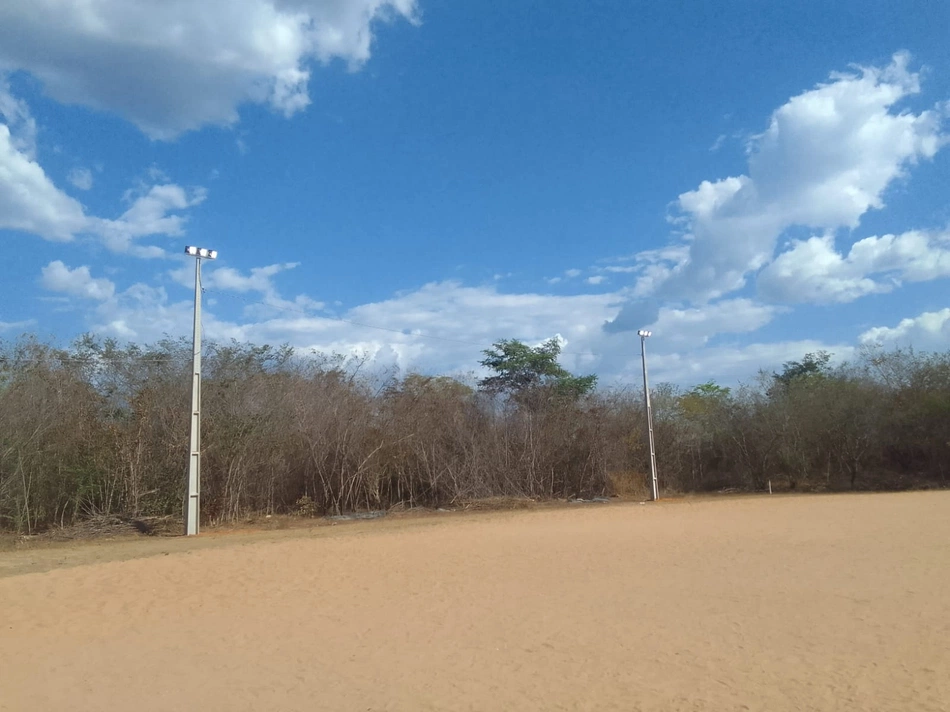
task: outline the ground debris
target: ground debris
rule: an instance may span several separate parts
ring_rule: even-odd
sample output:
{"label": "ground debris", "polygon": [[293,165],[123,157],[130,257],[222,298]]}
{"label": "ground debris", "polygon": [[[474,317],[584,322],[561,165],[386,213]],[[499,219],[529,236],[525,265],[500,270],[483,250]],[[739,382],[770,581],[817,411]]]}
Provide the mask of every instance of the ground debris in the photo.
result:
{"label": "ground debris", "polygon": [[373,510],[375,511],[346,513],[326,517],[331,521],[338,521],[361,520],[376,519],[388,515],[388,512],[384,510]]}
{"label": "ground debris", "polygon": [[152,536],[167,534],[169,517],[134,517],[112,514],[94,516],[71,525],[56,528],[32,537],[24,537],[24,539],[44,539],[56,541],[64,541],[80,539],[112,538],[121,536],[138,535]]}

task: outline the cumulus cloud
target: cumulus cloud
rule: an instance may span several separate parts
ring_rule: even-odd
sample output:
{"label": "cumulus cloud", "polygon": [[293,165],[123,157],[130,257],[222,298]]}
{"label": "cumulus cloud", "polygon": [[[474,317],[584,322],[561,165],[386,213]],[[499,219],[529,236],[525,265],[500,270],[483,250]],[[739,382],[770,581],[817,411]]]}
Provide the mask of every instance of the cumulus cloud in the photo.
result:
{"label": "cumulus cloud", "polygon": [[[205,292],[204,332],[208,338],[266,343],[289,343],[304,350],[314,349],[328,353],[367,355],[376,365],[441,372],[465,372],[476,368],[483,349],[499,338],[518,338],[534,344],[560,333],[565,343],[564,363],[572,368],[594,370],[599,360],[591,348],[605,338],[597,325],[612,314],[614,295],[555,296],[538,294],[503,294],[494,285],[469,287],[456,282],[431,283],[382,301],[354,306],[332,317],[316,310],[324,305],[305,294],[284,299],[271,281],[283,264],[234,274],[227,268],[208,271],[203,283],[216,285]],[[92,331],[122,339],[148,341],[170,335],[186,335],[191,329],[191,296],[173,297],[162,287],[139,283],[85,310],[85,320]],[[175,280],[190,288],[194,284],[188,267],[171,273]],[[245,308],[245,292],[264,299],[258,310]],[[636,351],[631,347],[618,350],[621,361],[634,358]]]}
{"label": "cumulus cloud", "polygon": [[[111,251],[143,257],[156,257],[165,254],[161,247],[138,245],[135,240],[149,236],[180,236],[187,218],[180,212],[198,205],[205,199],[206,194],[203,188],[186,189],[170,182],[165,176],[153,175],[152,179],[165,179],[163,183],[143,187],[137,192],[130,191],[126,196],[129,206],[119,218],[106,218],[89,215],[81,203],[56,186],[32,154],[33,147],[15,139],[9,124],[0,122],[0,228],[30,233],[50,241],[69,242],[79,235],[94,235]],[[21,124],[30,111],[23,102],[13,98],[0,85],[0,117],[9,122],[11,116],[17,115]],[[70,181],[78,187],[91,186],[91,172],[81,172],[70,174]]]}
{"label": "cumulus cloud", "polygon": [[284,263],[252,268],[248,274],[243,274],[239,271],[229,267],[217,268],[212,271],[202,280],[207,287],[238,292],[256,291],[265,294],[277,294],[272,278],[282,272],[296,268],[300,263]]}
{"label": "cumulus cloud", "polygon": [[22,320],[24,321],[10,322],[0,321],[0,332],[14,331],[16,330],[29,328],[34,324],[34,320]]}
{"label": "cumulus cloud", "polygon": [[[123,340],[144,342],[157,340],[167,335],[186,335],[192,319],[192,301],[182,300],[176,303],[170,302],[165,288],[136,283],[97,306],[87,317],[93,332]],[[217,323],[212,313],[203,314],[203,328],[206,335],[215,329]],[[218,338],[226,339],[225,334],[219,334]]]}
{"label": "cumulus cloud", "polygon": [[115,293],[115,284],[106,278],[92,278],[89,266],[82,266],[72,269],[66,266],[61,260],[52,261],[42,269],[41,285],[48,290],[95,301],[104,301],[110,299]]}
{"label": "cumulus cloud", "polygon": [[[779,237],[792,226],[804,226],[824,232],[856,227],[867,210],[883,208],[886,189],[918,161],[932,158],[949,138],[944,130],[945,106],[917,112],[900,108],[901,101],[920,92],[920,74],[909,70],[909,55],[899,52],[887,67],[859,67],[850,72],[832,74],[829,81],[794,97],[773,113],[766,131],[750,139],[748,174],[702,182],[698,188],[678,196],[676,220],[685,238],[662,255],[653,250],[638,257],[635,297],[655,296],[667,300],[705,303],[745,287],[749,275],[770,263]],[[777,289],[784,270],[807,252],[827,249],[820,241],[806,244],[767,275],[766,285]],[[871,282],[829,288],[833,294],[844,296],[872,288]]]}
{"label": "cumulus cloud", "polygon": [[945,350],[950,342],[950,307],[937,311],[925,312],[915,317],[902,319],[895,327],[880,326],[872,328],[861,334],[860,341],[865,344],[891,346],[913,346],[923,349],[934,349]]}
{"label": "cumulus cloud", "polygon": [[142,237],[159,235],[170,236],[181,236],[184,232],[184,225],[187,218],[179,212],[197,206],[206,199],[206,191],[202,188],[187,189],[175,184],[167,183],[148,187],[137,194],[131,192],[126,195],[126,200],[131,201],[127,210],[117,219],[92,219],[91,224],[108,249],[121,253],[127,252],[142,257],[162,256],[164,252],[162,248],[136,245],[135,240]]}
{"label": "cumulus cloud", "polygon": [[846,255],[836,251],[834,236],[830,234],[794,242],[790,249],[782,253],[758,275],[757,282],[759,293],[767,299],[789,303],[838,303],[852,301],[867,294],[889,292],[904,281],[919,282],[950,276],[950,231],[918,231],[914,230],[900,234],[868,237],[854,243]]}
{"label": "cumulus cloud", "polygon": [[178,212],[199,205],[206,198],[204,189],[187,190],[175,184],[155,185],[131,200],[129,208],[117,219],[95,217],[87,214],[82,204],[57,187],[39,164],[14,146],[8,127],[0,123],[0,228],[30,233],[51,241],[67,242],[82,234],[97,236],[110,251],[142,257],[155,257],[164,255],[164,249],[154,246],[144,246],[134,243],[139,238],[149,236],[177,236],[182,234],[186,217]]}
{"label": "cumulus cloud", "polygon": [[687,348],[699,348],[705,345],[715,336],[723,334],[743,334],[753,332],[772,321],[784,308],[760,303],[749,299],[741,298],[721,300],[715,303],[692,307],[663,306],[655,299],[627,301],[614,318],[604,324],[604,332],[611,334],[620,334],[646,328],[662,335],[662,349],[667,350]]}
{"label": "cumulus cloud", "polygon": [[0,123],[0,228],[32,233],[50,241],[68,241],[87,228],[87,219],[83,207],[80,203],[57,188],[40,165],[18,146],[7,125]]}
{"label": "cumulus cloud", "polygon": [[705,382],[711,379],[726,383],[735,382],[749,382],[758,371],[773,372],[779,370],[786,361],[801,359],[804,354],[827,351],[833,355],[835,361],[843,361],[853,358],[857,351],[851,343],[828,343],[810,339],[772,342],[757,342],[743,345],[731,344],[712,346],[699,350],[677,350],[652,357],[650,362],[651,380],[664,380],[685,385]]}
{"label": "cumulus cloud", "polygon": [[646,328],[654,325],[659,317],[661,309],[661,303],[656,298],[640,298],[625,301],[615,316],[603,324],[604,333],[615,334],[620,334]]}
{"label": "cumulus cloud", "polygon": [[37,127],[36,121],[32,115],[26,102],[12,95],[9,83],[4,75],[0,73],[0,118],[10,131],[10,141],[15,149],[29,160],[35,159]]}
{"label": "cumulus cloud", "polygon": [[[482,350],[500,338],[517,338],[533,344],[557,336],[563,345],[562,363],[575,372],[601,374],[605,384],[639,382],[639,342],[634,333],[606,334],[598,326],[616,314],[620,298],[617,293],[559,296],[534,293],[503,293],[494,285],[467,286],[453,281],[430,283],[377,302],[353,306],[334,316],[293,306],[313,300],[305,294],[285,299],[275,291],[271,296],[285,306],[255,313],[242,308],[244,294],[259,295],[274,289],[274,277],[252,272],[222,277],[216,290],[209,289],[204,314],[204,332],[208,339],[287,343],[304,350],[368,356],[374,367],[441,373],[466,373],[477,370]],[[732,300],[707,313],[700,309],[662,309],[657,322],[658,335],[651,343],[651,366],[658,381],[667,380],[687,384],[718,378],[730,380],[751,375],[760,367],[778,367],[782,362],[830,345],[807,341],[777,344],[719,345],[708,350],[697,350],[715,334],[746,334],[771,318],[775,309],[746,300]],[[92,331],[124,339],[147,342],[170,335],[187,335],[191,328],[191,298],[182,290],[178,297],[161,287],[138,283],[87,309],[85,317]],[[189,287],[193,284],[184,269],[180,281]],[[237,291],[222,291],[226,283]]]}
{"label": "cumulus cloud", "polygon": [[[238,294],[255,293],[261,297],[255,301],[245,300],[244,314],[246,318],[259,320],[268,318],[274,314],[283,311],[290,311],[304,314],[324,309],[326,305],[305,295],[297,295],[292,301],[282,298],[273,279],[280,273],[297,268],[300,263],[280,263],[252,268],[247,274],[230,267],[210,266],[202,271],[202,288],[207,292],[230,292]],[[194,283],[194,275],[193,266],[189,263],[169,273],[173,280],[181,285],[191,287]]]}
{"label": "cumulus cloud", "polygon": [[752,300],[743,298],[724,300],[700,307],[682,308],[664,307],[659,309],[656,320],[644,325],[659,334],[663,334],[664,346],[669,349],[684,348],[699,348],[707,344],[712,337],[724,334],[741,334],[754,332],[772,321],[776,315],[783,311],[780,307],[758,303]]}
{"label": "cumulus cloud", "polygon": [[453,281],[428,284],[382,301],[355,306],[341,313],[337,319],[288,311],[276,312],[265,320],[245,325],[243,332],[248,339],[271,342],[282,341],[326,352],[364,353],[383,364],[439,372],[469,371],[477,367],[483,349],[500,338],[517,338],[534,344],[560,333],[566,343],[564,361],[571,368],[592,368],[597,358],[591,350],[591,341],[603,339],[597,325],[613,311],[611,304],[616,298],[610,295],[557,296],[531,293],[505,294],[492,285],[470,287]]}
{"label": "cumulus cloud", "polygon": [[73,186],[80,190],[87,191],[93,187],[93,176],[91,171],[86,168],[74,168],[69,173],[67,179]]}
{"label": "cumulus cloud", "polygon": [[34,0],[0,3],[0,67],[26,71],[37,77],[54,100],[118,112],[153,138],[166,139],[207,124],[228,125],[238,120],[238,107],[245,102],[266,104],[289,117],[310,103],[308,88],[311,61],[326,63],[339,58],[355,69],[370,57],[375,23],[398,17],[416,20],[416,0],[164,0],[101,0],[77,3],[73,0]]}

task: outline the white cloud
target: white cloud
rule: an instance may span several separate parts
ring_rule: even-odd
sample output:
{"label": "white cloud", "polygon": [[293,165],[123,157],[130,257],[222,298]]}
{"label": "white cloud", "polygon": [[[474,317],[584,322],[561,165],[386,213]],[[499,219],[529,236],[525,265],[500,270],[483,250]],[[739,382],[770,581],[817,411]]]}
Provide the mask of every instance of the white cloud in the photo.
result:
{"label": "white cloud", "polygon": [[374,23],[396,17],[415,19],[416,0],[164,0],[98,0],[89,3],[72,0],[35,0],[0,3],[0,66],[29,72],[41,80],[47,93],[57,101],[118,112],[154,138],[166,139],[206,124],[227,125],[237,121],[239,105],[246,102],[265,104],[288,116],[308,106],[309,63],[341,59],[355,69],[370,57]]}
{"label": "white cloud", "polygon": [[118,253],[128,253],[142,257],[155,257],[164,255],[164,250],[158,247],[136,245],[135,240],[142,237],[159,235],[170,236],[181,236],[187,217],[175,213],[201,204],[206,199],[206,191],[202,188],[186,189],[178,185],[168,183],[148,187],[136,195],[130,192],[126,198],[132,201],[128,209],[117,219],[92,218],[91,223],[107,248]]}
{"label": "white cloud", "polygon": [[603,275],[595,275],[587,278],[586,282],[591,285],[599,285],[607,281],[607,277]]}
{"label": "white cloud", "polygon": [[793,98],[773,113],[768,128],[749,142],[749,174],[702,182],[698,189],[679,195],[680,224],[687,230],[684,253],[648,261],[634,293],[703,303],[744,287],[748,274],[761,268],[771,260],[778,237],[791,226],[807,226],[821,231],[856,227],[867,210],[883,208],[885,190],[919,160],[932,158],[948,138],[942,127],[945,109],[937,108],[918,113],[897,107],[900,101],[920,91],[919,74],[908,70],[909,55],[900,52],[886,68],[859,68],[849,74],[834,73],[829,81]]}
{"label": "white cloud", "polygon": [[474,367],[473,354],[480,356],[480,350],[499,338],[518,338],[530,342],[540,341],[560,332],[572,347],[585,341],[589,335],[599,336],[598,324],[612,312],[613,295],[556,296],[537,294],[501,294],[494,285],[470,287],[452,281],[427,284],[417,290],[402,293],[384,301],[356,306],[341,314],[342,321],[288,313],[247,328],[260,339],[270,341],[288,337],[292,342],[327,350],[348,350],[374,344],[372,351],[392,347],[415,355],[417,362],[449,369]]}
{"label": "white cloud", "polygon": [[760,294],[770,299],[790,303],[821,303],[848,302],[871,293],[889,292],[903,281],[916,282],[950,276],[950,231],[910,231],[897,235],[863,238],[852,245],[846,256],[836,251],[833,236],[827,235],[793,243],[790,249],[782,253],[758,275],[757,284]]}
{"label": "white cloud", "polygon": [[[498,339],[517,338],[534,344],[560,333],[566,343],[563,361],[570,368],[592,371],[600,360],[594,346],[605,338],[598,326],[614,312],[615,295],[555,296],[531,293],[507,294],[499,292],[495,285],[472,287],[449,281],[428,284],[416,290],[402,293],[384,301],[356,306],[340,314],[342,321],[290,313],[277,314],[265,321],[247,326],[243,332],[249,339],[268,342],[286,341],[301,346],[327,352],[366,353],[379,365],[418,369],[433,372],[467,372],[477,369],[482,350]],[[623,358],[632,358],[633,349],[623,350]]]}
{"label": "white cloud", "polygon": [[879,326],[869,329],[860,335],[860,342],[867,344],[881,344],[887,346],[912,346],[923,349],[934,349],[945,351],[950,343],[950,307],[938,311],[922,313],[916,317],[903,319],[894,327]]}
{"label": "white cloud", "polygon": [[[286,307],[255,310],[238,308],[239,317],[223,318],[244,302],[240,291],[210,290],[204,313],[204,332],[207,338],[244,340],[260,343],[289,343],[303,350],[368,355],[376,368],[396,367],[436,373],[464,373],[477,370],[482,350],[500,338],[517,338],[533,344],[558,335],[564,345],[563,364],[577,373],[599,373],[607,385],[615,380],[637,383],[640,369],[638,339],[633,333],[606,334],[599,325],[615,316],[621,297],[616,293],[560,296],[531,293],[502,294],[494,285],[472,287],[451,281],[428,284],[379,302],[357,305],[332,319],[296,305],[312,300],[304,294],[285,300],[274,291],[271,296]],[[651,367],[657,379],[691,383],[710,378],[732,379],[751,375],[759,366],[769,367],[827,345],[804,342],[769,345],[703,347],[714,334],[745,334],[770,320],[777,309],[741,299],[704,307],[661,310],[651,348]],[[137,284],[90,309],[86,318],[94,332],[142,342],[191,332],[191,296],[173,302],[163,288]],[[248,286],[254,271],[221,282],[255,294],[274,288],[269,276]],[[193,285],[183,270],[180,282]]]}
{"label": "white cloud", "polygon": [[740,334],[753,332],[769,323],[782,309],[774,306],[757,303],[749,299],[728,299],[699,307],[687,308],[663,307],[659,309],[656,322],[640,325],[649,328],[662,337],[667,349],[698,348],[705,345],[713,336],[724,334]]}
{"label": "white cloud", "polygon": [[564,275],[568,278],[576,278],[582,274],[582,270],[574,268],[565,270]]}
{"label": "white cloud", "polygon": [[634,298],[643,298],[653,295],[670,275],[670,264],[680,265],[685,263],[689,257],[689,245],[670,245],[657,249],[643,251],[632,257],[633,264],[608,265],[604,270],[614,273],[638,273],[638,278],[631,293]]}
{"label": "white cloud", "polygon": [[18,99],[12,95],[9,84],[5,76],[0,72],[0,118],[9,128],[11,136],[10,140],[15,150],[21,153],[29,160],[35,160],[37,126],[36,121],[32,116],[28,106],[23,100]]}
{"label": "white cloud", "polygon": [[31,327],[35,322],[32,320],[26,320],[14,322],[8,322],[0,321],[0,332],[13,331],[21,329],[25,329]]}
{"label": "white cloud", "polygon": [[[299,348],[369,356],[376,366],[425,369],[434,372],[465,372],[476,368],[483,349],[499,338],[519,338],[533,344],[560,333],[567,343],[564,361],[568,366],[592,370],[600,359],[591,349],[605,338],[598,326],[615,311],[613,295],[583,295],[564,297],[536,294],[500,294],[495,286],[466,287],[456,282],[433,283],[380,302],[356,306],[341,313],[338,318],[321,317],[315,310],[324,306],[305,295],[283,300],[263,272],[272,269],[260,268],[252,273],[212,277],[218,270],[206,272],[218,289],[209,290],[204,316],[204,332],[207,338],[248,340],[259,343],[289,343]],[[173,303],[164,288],[139,283],[88,310],[85,317],[93,332],[142,342],[191,332],[191,297]],[[243,289],[263,295],[265,304],[256,309],[244,307]],[[173,272],[174,279],[192,287],[187,269]],[[622,360],[633,359],[637,352],[631,347],[618,350]],[[219,315],[233,312],[236,305],[242,317],[225,319]],[[239,291],[225,291],[223,286],[231,286]]]}
{"label": "white cloud", "polygon": [[[281,263],[252,268],[245,274],[234,268],[217,266],[206,261],[202,270],[202,287],[207,290],[220,290],[240,293],[257,292],[266,295],[276,295],[277,291],[272,278],[279,274],[296,268],[300,263]],[[168,273],[174,281],[184,286],[192,287],[194,282],[193,260],[189,259],[183,266]]]}
{"label": "white cloud", "polygon": [[239,292],[255,291],[265,294],[275,294],[276,290],[273,283],[273,277],[282,272],[296,268],[300,263],[284,263],[254,268],[246,275],[242,274],[237,270],[227,267],[214,269],[208,273],[207,277],[203,277],[203,283],[210,288]]}
{"label": "white cloud", "polygon": [[[169,303],[167,294],[164,288],[137,283],[98,305],[89,317],[92,322],[92,330],[96,333],[125,340],[144,342],[160,339],[167,335],[175,336],[188,334],[188,324],[192,323],[192,300],[184,300],[177,303]],[[210,312],[203,315],[203,328],[206,335],[215,327],[216,321]]]}
{"label": "white cloud", "polygon": [[[280,315],[277,319],[309,318],[306,314],[324,305],[300,294],[293,300],[281,299],[270,279],[277,273],[293,266],[286,264],[252,270],[248,277],[228,268],[203,270],[202,282],[206,289],[203,314],[203,332],[208,339],[227,340],[233,339],[272,343],[290,342],[297,346],[307,346],[292,330],[275,329],[273,338],[267,336],[269,325],[275,322],[275,313]],[[99,304],[85,315],[93,332],[126,340],[141,342],[153,341],[168,336],[191,334],[193,307],[192,296],[172,302],[165,287],[136,283]],[[248,291],[260,292],[270,307],[257,303],[243,308],[241,321],[221,319],[218,314],[223,297]],[[193,264],[186,265],[169,273],[174,281],[193,289]],[[224,277],[213,276],[223,271]]]}
{"label": "white cloud", "polygon": [[104,301],[109,299],[115,294],[115,284],[105,278],[92,278],[89,266],[81,266],[71,270],[61,261],[57,260],[50,263],[42,269],[41,285],[51,291],[63,293],[82,298],[97,301]]}
{"label": "white cloud", "polygon": [[[254,292],[260,295],[260,299],[242,299],[245,305],[243,311],[245,319],[258,321],[268,319],[281,312],[292,312],[306,314],[324,309],[326,305],[305,295],[297,295],[292,301],[282,298],[273,280],[278,274],[296,268],[300,263],[280,263],[261,267],[252,268],[249,273],[245,274],[233,268],[207,265],[202,271],[202,289],[213,294],[220,292],[242,294]],[[184,286],[192,287],[194,283],[194,269],[190,260],[180,268],[168,272],[174,281]]]}
{"label": "white cloud", "polygon": [[57,188],[39,164],[16,145],[7,125],[0,123],[0,228],[28,232],[52,241],[69,241],[78,233],[87,228],[87,221],[83,207],[80,203]]}
{"label": "white cloud", "polygon": [[[131,204],[120,217],[113,219],[88,215],[82,204],[58,188],[21,142],[15,141],[8,125],[0,122],[0,228],[31,233],[51,241],[67,242],[82,234],[95,235],[111,251],[143,257],[157,257],[165,254],[161,247],[136,245],[137,238],[152,236],[180,236],[187,217],[178,213],[200,204],[207,197],[204,188],[185,189],[168,181],[167,176],[154,169],[150,171],[150,178],[166,180],[161,184],[141,187],[138,192],[129,191],[125,197]],[[78,174],[69,176],[74,184],[85,185],[87,175]],[[24,104],[6,94],[7,101],[13,101],[19,111],[29,113]],[[0,110],[4,105],[4,90],[0,85]],[[87,171],[88,183],[91,187],[92,174]]]}
{"label": "white cloud", "polygon": [[69,173],[67,179],[73,186],[80,190],[87,191],[93,187],[93,176],[91,171],[86,168],[74,168]]}
{"label": "white cloud", "polygon": [[779,370],[784,362],[800,359],[806,354],[824,350],[832,353],[835,362],[851,359],[856,353],[855,346],[845,343],[831,344],[814,340],[797,340],[791,341],[712,346],[699,350],[674,351],[650,357],[651,383],[666,381],[687,385],[705,382],[711,379],[724,383],[741,381],[748,383],[759,370],[770,372]]}

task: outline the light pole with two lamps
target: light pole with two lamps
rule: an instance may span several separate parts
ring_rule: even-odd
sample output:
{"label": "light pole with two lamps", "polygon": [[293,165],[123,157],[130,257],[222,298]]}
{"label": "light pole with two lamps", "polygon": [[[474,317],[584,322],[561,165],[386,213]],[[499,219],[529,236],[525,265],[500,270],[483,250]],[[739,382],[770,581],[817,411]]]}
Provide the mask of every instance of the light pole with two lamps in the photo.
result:
{"label": "light pole with two lamps", "polygon": [[186,246],[185,253],[196,258],[193,346],[193,363],[191,409],[190,449],[187,488],[184,505],[185,535],[190,536],[199,534],[200,516],[200,463],[201,377],[201,265],[202,259],[217,259],[218,251],[192,246]]}
{"label": "light pole with two lamps", "polygon": [[652,335],[652,332],[647,330],[640,330],[637,332],[641,339],[641,352],[643,375],[644,398],[645,406],[650,463],[651,479],[651,497],[652,501],[658,500],[658,487],[654,441],[652,412],[648,379],[646,353],[645,347],[646,339]]}

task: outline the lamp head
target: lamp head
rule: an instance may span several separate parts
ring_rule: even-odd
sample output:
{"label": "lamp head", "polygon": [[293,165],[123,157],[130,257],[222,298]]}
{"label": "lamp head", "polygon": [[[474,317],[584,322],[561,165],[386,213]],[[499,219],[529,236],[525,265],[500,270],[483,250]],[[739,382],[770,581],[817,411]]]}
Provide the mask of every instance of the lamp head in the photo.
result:
{"label": "lamp head", "polygon": [[194,246],[185,246],[185,253],[191,256],[207,259],[216,259],[218,255],[217,250],[210,250],[206,248],[201,248]]}

